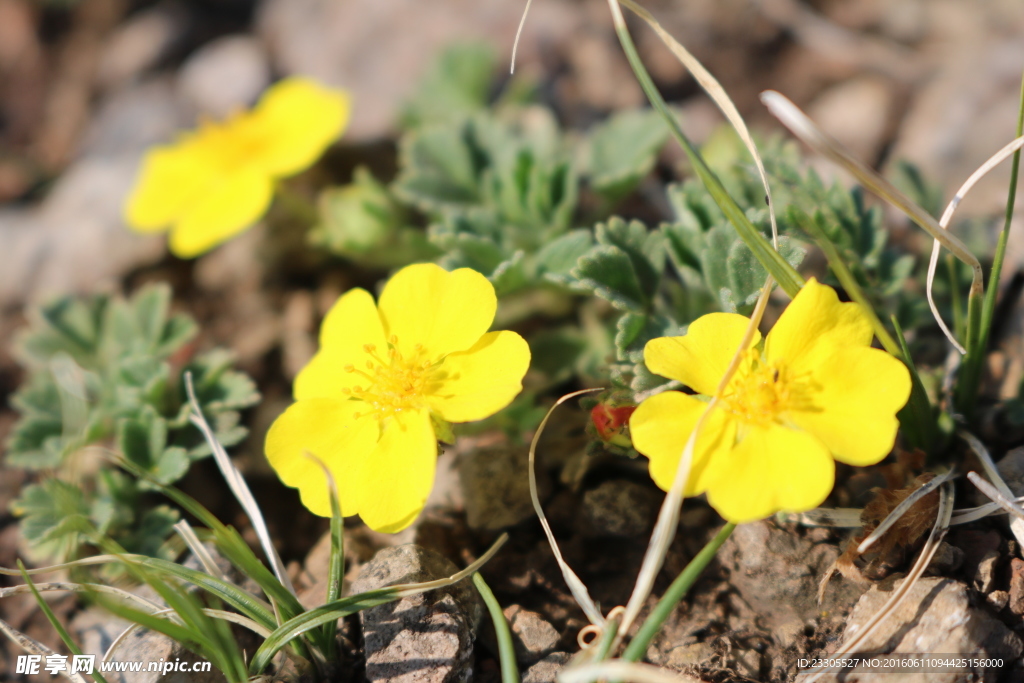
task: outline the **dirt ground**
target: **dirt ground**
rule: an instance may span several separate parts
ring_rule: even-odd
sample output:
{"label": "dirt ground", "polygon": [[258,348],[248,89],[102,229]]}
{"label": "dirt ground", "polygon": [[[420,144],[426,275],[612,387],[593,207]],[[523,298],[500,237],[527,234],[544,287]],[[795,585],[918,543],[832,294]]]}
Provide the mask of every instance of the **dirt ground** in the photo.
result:
{"label": "dirt ground", "polygon": [[[6,343],[25,321],[27,307],[57,292],[132,291],[146,282],[169,281],[177,304],[201,324],[200,347],[227,346],[257,383],[264,400],[244,414],[251,436],[232,453],[249,478],[283,556],[300,585],[315,585],[316,557],[305,560],[326,529],[272,473],[261,454],[266,428],[290,401],[291,379],[313,353],[320,317],[341,291],[379,277],[335,261],[302,262],[262,251],[260,227],[191,263],[167,255],[163,238],[141,237],[123,229],[119,209],[143,149],[202,116],[222,114],[253,98],[273,77],[304,72],[353,91],[356,103],[351,129],[314,172],[345,182],[360,162],[385,175],[396,167],[395,129],[398,112],[433,55],[452,41],[489,40],[507,63],[523,3],[506,0],[210,0],[0,0],[0,254],[0,442],[17,418],[6,401],[24,378]],[[763,89],[785,93],[869,164],[884,169],[899,158],[915,161],[949,195],[977,166],[1012,137],[1024,57],[1024,17],[1019,0],[652,0],[644,5],[720,79],[754,129],[778,131],[757,99]],[[648,651],[650,662],[712,681],[793,681],[797,659],[833,651],[866,584],[833,578],[821,607],[816,602],[817,583],[844,549],[849,533],[770,520],[738,530]],[[567,559],[605,609],[627,601],[662,496],[640,464],[608,461],[572,487],[551,476],[544,503]],[[615,40],[607,5],[599,0],[537,0],[525,27],[516,70],[535,78],[542,97],[566,126],[585,127],[614,110],[642,104],[642,95]],[[988,520],[956,528],[932,573],[968,585],[970,605],[1015,634],[1024,631],[1024,562],[1005,523]],[[512,540],[483,573],[502,604],[536,612],[559,633],[549,651],[573,653],[585,618],[568,593],[536,519],[526,517],[508,528]],[[453,464],[502,449],[522,455],[524,446],[496,441],[460,445],[442,461],[437,488],[422,522],[395,539],[349,524],[350,577],[382,546],[415,540],[463,565],[483,552],[499,533],[466,523],[473,502],[461,490]],[[698,143],[722,120],[698,87],[650,32],[635,25],[640,50],[663,93],[681,110],[684,127]],[[655,593],[661,592],[722,524],[717,515],[700,500],[689,502]],[[1008,310],[991,364],[990,392],[995,398],[1024,366],[1020,310]],[[209,461],[191,470],[181,487],[257,542]],[[0,464],[0,565],[12,568],[23,549],[9,504],[32,475]],[[841,473],[829,506],[862,507],[874,486],[894,485],[893,466]],[[58,649],[60,643],[30,598],[0,600],[0,619]],[[987,177],[963,207],[964,216],[1002,215],[1009,172],[1004,167]],[[567,425],[544,446],[551,452],[583,446],[583,412],[566,407]],[[476,681],[500,680],[492,633],[483,630],[476,656]],[[1024,269],[1024,214],[1018,209],[1004,282]],[[992,428],[996,460],[1024,440]],[[0,678],[14,681],[14,645],[0,646]],[[671,178],[681,155],[672,148],[663,153],[658,172]],[[56,614],[70,618],[78,604],[70,595],[52,601]],[[890,581],[908,568],[905,556],[877,576]],[[998,681],[1024,680],[1019,658]],[[973,237],[992,243],[996,222],[990,221]],[[495,491],[521,502],[523,491]]]}

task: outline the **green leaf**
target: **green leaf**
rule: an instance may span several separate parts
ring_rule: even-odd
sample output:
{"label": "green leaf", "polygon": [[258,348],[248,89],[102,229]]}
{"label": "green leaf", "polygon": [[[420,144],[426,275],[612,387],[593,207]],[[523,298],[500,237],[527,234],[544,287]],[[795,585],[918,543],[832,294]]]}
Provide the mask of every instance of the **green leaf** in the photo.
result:
{"label": "green leaf", "polygon": [[547,244],[538,251],[535,258],[536,270],[536,275],[564,285],[568,281],[570,272],[575,268],[579,259],[590,250],[594,242],[591,232],[583,228],[571,231]]}
{"label": "green leaf", "polygon": [[615,246],[597,245],[589,253],[579,259],[578,264],[571,273],[580,286],[590,290],[596,295],[608,301],[615,307],[621,310],[641,314],[645,311],[650,303],[634,269],[632,260],[626,252]]}
{"label": "green leaf", "polygon": [[607,223],[598,225],[596,229],[596,238],[599,244],[616,246],[629,256],[634,271],[647,299],[651,301],[657,291],[665,264],[667,248],[667,240],[660,231],[649,231],[640,221],[632,221],[628,223],[617,217],[612,217]]}
{"label": "green leaf", "polygon": [[486,153],[479,143],[472,120],[466,120],[455,125],[428,127],[403,137],[400,144],[399,173],[392,188],[400,198],[427,213],[466,208],[479,203],[481,197],[480,178],[483,169],[488,162]]}
{"label": "green leaf", "polygon": [[589,173],[590,183],[595,192],[614,202],[628,194],[652,169],[659,153],[668,137],[669,131],[660,115],[651,110],[620,111],[593,129],[589,139]]}
{"label": "green leaf", "polygon": [[410,128],[461,117],[481,109],[485,106],[494,74],[496,59],[492,47],[482,42],[450,46],[431,66],[420,82],[416,95],[407,103],[401,116],[401,126]]}
{"label": "green leaf", "polygon": [[33,547],[46,554],[65,555],[69,549],[77,544],[78,535],[87,521],[88,509],[81,488],[57,479],[49,478],[23,489],[19,498],[12,503],[11,508],[14,514],[21,517],[21,532],[26,541]]}

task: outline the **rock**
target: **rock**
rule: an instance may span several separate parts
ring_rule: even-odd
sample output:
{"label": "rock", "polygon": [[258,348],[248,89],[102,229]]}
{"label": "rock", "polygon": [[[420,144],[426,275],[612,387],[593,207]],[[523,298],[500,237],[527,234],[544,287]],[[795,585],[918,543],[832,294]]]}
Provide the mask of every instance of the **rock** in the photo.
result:
{"label": "rock", "polygon": [[172,3],[162,3],[137,13],[120,25],[108,39],[99,60],[96,79],[100,87],[106,90],[117,89],[137,79],[168,56],[171,51],[182,38],[187,25],[187,16],[180,5]]}
{"label": "rock", "polygon": [[795,644],[807,623],[827,614],[834,619],[846,613],[860,595],[862,589],[847,581],[833,581],[828,585],[822,605],[818,606],[816,596],[819,580],[838,557],[839,550],[831,543],[814,543],[767,520],[738,526],[719,552],[719,561],[731,571],[731,581],[747,604],[763,617],[773,635],[784,648]]}
{"label": "rock", "polygon": [[524,673],[522,679],[522,683],[555,683],[557,674],[570,662],[571,657],[568,653],[562,652],[553,652],[528,668]]}
{"label": "rock", "polygon": [[[528,466],[528,451],[522,447],[512,447],[506,444],[482,445],[466,448],[459,457],[458,464],[460,484],[464,500],[468,527],[478,530],[497,530],[512,526],[532,517],[534,513],[529,491]],[[538,488],[543,499],[550,487],[548,480],[538,471]]]}
{"label": "rock", "polygon": [[986,595],[986,602],[991,605],[996,612],[1000,611],[1008,605],[1010,596],[1008,592],[1003,590],[995,590]]}
{"label": "rock", "polygon": [[992,590],[1001,555],[998,551],[993,550],[988,552],[979,562],[973,576],[973,587],[982,594],[987,594]]}
{"label": "rock", "polygon": [[531,664],[541,659],[552,652],[557,645],[560,638],[558,631],[538,613],[527,610],[518,605],[512,605],[504,610],[504,615],[509,622],[518,661],[522,663]]}
{"label": "rock", "polygon": [[[450,587],[412,596],[360,612],[366,658],[366,677],[368,681],[400,681],[404,683],[449,683],[470,681],[472,675],[474,630],[483,616],[483,603],[467,579]],[[433,551],[412,544],[383,549],[363,567],[352,587],[352,594],[397,584],[424,582],[449,576],[459,570],[454,564]]]}
{"label": "rock", "polygon": [[582,500],[581,520],[584,534],[591,537],[636,538],[644,536],[649,531],[658,508],[660,496],[649,486],[623,479],[606,481],[585,493]]}
{"label": "rock", "polygon": [[178,87],[183,99],[191,104],[199,114],[223,118],[234,112],[251,106],[270,82],[270,67],[267,54],[261,42],[249,36],[235,35],[220,38],[200,48],[182,65],[178,78]]}
{"label": "rock", "polygon": [[[1019,656],[1024,648],[1019,637],[982,607],[972,606],[968,586],[953,580],[938,578],[925,578],[919,580],[892,614],[886,618],[860,649],[861,652],[915,655],[935,654],[944,657],[1001,658],[1008,665]],[[933,668],[926,671],[899,673],[899,683],[967,683],[971,681],[985,681],[991,683],[998,679],[1001,670],[991,669],[975,672],[967,668],[952,668],[940,671]],[[870,618],[890,599],[891,593],[874,586],[859,600],[850,616],[844,638],[847,642],[856,636]],[[881,670],[867,671],[852,669],[838,675],[834,673],[818,679],[822,683],[890,683],[894,678],[894,672]]]}
{"label": "rock", "polygon": [[[996,464],[996,469],[1000,475],[1014,494],[1016,496],[1024,495],[1024,447],[1009,450]],[[986,497],[985,502],[989,502]]]}
{"label": "rock", "polygon": [[[350,89],[358,97],[346,135],[347,140],[363,140],[381,137],[393,130],[400,105],[413,94],[427,65],[445,47],[456,41],[482,41],[494,45],[505,73],[523,5],[502,0],[445,0],[441,3],[418,0],[375,0],[371,2],[338,2],[334,0],[268,0],[262,3],[257,18],[258,31],[270,50],[276,69],[285,74],[307,74],[329,85]],[[549,47],[564,44],[581,20],[580,6],[569,0],[548,0],[533,5],[517,54],[517,73],[540,67]]]}
{"label": "rock", "polygon": [[825,131],[837,139],[857,157],[870,165],[876,160],[885,142],[894,95],[887,81],[878,76],[862,76],[845,81],[822,92],[808,107],[808,115]]}

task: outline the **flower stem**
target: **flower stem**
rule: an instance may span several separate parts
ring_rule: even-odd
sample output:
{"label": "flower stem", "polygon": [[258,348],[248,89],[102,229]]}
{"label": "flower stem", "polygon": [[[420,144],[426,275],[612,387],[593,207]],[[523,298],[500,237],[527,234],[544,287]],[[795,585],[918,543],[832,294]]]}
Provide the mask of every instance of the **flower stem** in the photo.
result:
{"label": "flower stem", "polygon": [[628,661],[638,661],[645,655],[648,646],[676,606],[687,593],[737,525],[728,522],[688,564],[671,585],[645,621],[624,652],[622,658]]}
{"label": "flower stem", "polygon": [[[1014,211],[1021,154],[1019,150],[1014,153],[1011,165],[1011,174],[1003,228],[998,238],[989,279],[989,286],[983,303],[977,315],[976,345],[972,347],[968,344],[968,351],[957,387],[956,404],[960,413],[968,417],[972,414],[977,400],[977,395],[995,311],[998,287]],[[1024,132],[1024,77],[1022,77],[1018,117],[1015,137],[1020,137]],[[969,343],[972,323],[969,302],[968,324]]]}
{"label": "flower stem", "polygon": [[502,683],[520,683],[520,677],[516,662],[516,656],[509,625],[497,600],[482,576],[478,572],[471,575],[475,587],[483,599],[492,619],[498,645]]}

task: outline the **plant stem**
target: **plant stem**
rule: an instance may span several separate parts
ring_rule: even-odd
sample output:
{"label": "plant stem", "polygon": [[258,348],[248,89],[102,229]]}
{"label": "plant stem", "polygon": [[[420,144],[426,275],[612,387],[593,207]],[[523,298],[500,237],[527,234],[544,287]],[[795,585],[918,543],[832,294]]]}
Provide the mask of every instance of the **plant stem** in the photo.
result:
{"label": "plant stem", "polygon": [[[969,418],[973,412],[976,404],[985,355],[989,341],[997,299],[998,287],[1014,211],[1020,161],[1020,150],[1014,153],[1011,165],[1011,174],[1003,228],[998,238],[989,279],[989,287],[979,314],[976,345],[972,348],[969,344],[967,354],[957,387],[955,402],[960,413]],[[1020,137],[1024,132],[1024,77],[1022,77],[1019,109],[1015,137]],[[971,330],[971,316],[969,303],[968,324],[969,335]]]}
{"label": "plant stem", "polygon": [[495,631],[498,644],[502,683],[520,683],[520,677],[516,662],[516,657],[509,625],[497,600],[478,571],[471,576],[475,587],[481,596],[491,616]]}
{"label": "plant stem", "polygon": [[638,661],[644,656],[650,643],[676,606],[687,593],[722,545],[737,526],[728,522],[716,535],[690,562],[673,582],[641,627],[624,652],[622,658],[628,661]]}

